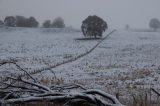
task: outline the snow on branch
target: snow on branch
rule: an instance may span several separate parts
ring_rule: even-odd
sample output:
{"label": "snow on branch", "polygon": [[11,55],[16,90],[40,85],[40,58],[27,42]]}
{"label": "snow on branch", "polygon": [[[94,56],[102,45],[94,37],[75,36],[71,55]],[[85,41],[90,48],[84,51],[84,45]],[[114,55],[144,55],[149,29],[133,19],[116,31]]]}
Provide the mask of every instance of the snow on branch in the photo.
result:
{"label": "snow on branch", "polygon": [[0,82],[1,86],[2,85],[7,87],[1,87],[0,90],[0,104],[2,105],[13,104],[17,104],[33,102],[42,102],[44,101],[56,103],[59,101],[62,101],[60,102],[65,104],[63,104],[64,106],[68,105],[72,106],[77,103],[79,103],[83,104],[83,103],[92,105],[97,106],[123,106],[116,97],[107,93],[106,92],[94,89],[87,89],[80,85],[76,84],[59,86],[54,86],[48,87],[36,82],[32,82],[31,80],[27,80],[23,78],[20,77],[16,78],[8,77],[8,79],[15,81],[13,82]]}
{"label": "snow on branch", "polygon": [[19,65],[17,64],[17,60],[11,60],[13,59],[9,60],[6,60],[0,61],[0,66],[2,66],[6,64],[14,64],[19,70],[25,72],[23,73],[27,73],[25,74],[30,77],[34,82],[38,82],[31,76],[33,75],[30,74],[23,68]]}
{"label": "snow on branch", "polygon": [[116,97],[105,92],[99,90],[93,89],[87,89],[81,85],[77,84],[64,85],[60,86],[56,86],[56,85],[48,87],[43,85],[32,77],[30,73],[29,73],[24,69],[17,64],[17,61],[7,60],[9,61],[4,61],[0,62],[0,66],[7,64],[13,64],[21,71],[25,72],[32,80],[27,80],[23,78],[21,77],[23,76],[18,76],[17,78],[11,77],[7,77],[5,82],[0,82],[0,106],[2,105],[13,104],[18,104],[32,102],[30,103],[37,102],[41,102],[45,101],[50,102],[57,103],[57,101],[59,101],[64,102],[63,106],[69,105],[80,104],[78,103],[85,104],[87,106],[86,104],[96,106],[123,106]]}

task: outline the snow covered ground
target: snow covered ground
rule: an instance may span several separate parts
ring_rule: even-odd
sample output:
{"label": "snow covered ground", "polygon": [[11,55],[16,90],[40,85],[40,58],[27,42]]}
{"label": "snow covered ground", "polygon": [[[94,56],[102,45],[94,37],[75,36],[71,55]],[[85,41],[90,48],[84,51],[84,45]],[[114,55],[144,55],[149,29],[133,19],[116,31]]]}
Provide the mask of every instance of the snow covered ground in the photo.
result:
{"label": "snow covered ground", "polygon": [[[81,33],[75,30],[71,29],[39,29],[19,28],[1,28],[0,31],[0,60],[14,59],[18,60],[18,64],[24,68],[28,70],[31,70],[39,68],[46,66],[46,64],[54,64],[67,60],[76,56],[84,52],[93,46],[97,41],[90,41],[90,43],[77,41],[74,39],[83,37]],[[4,73],[8,70],[8,72],[15,73],[15,71],[10,72],[7,68]]]}
{"label": "snow covered ground", "polygon": [[[101,43],[94,51],[86,56],[75,61],[52,69],[52,71],[48,70],[42,72],[35,75],[34,76],[38,78],[48,78],[52,79],[55,75],[65,83],[79,83],[87,87],[92,88],[96,88],[104,90],[108,92],[119,92],[123,96],[127,94],[130,94],[136,91],[138,92],[142,89],[153,87],[157,88],[160,84],[160,33],[156,32],[138,32],[130,31],[118,30]],[[55,64],[64,61],[68,60],[85,52],[92,48],[100,40],[76,40],[74,39],[83,37],[81,32],[69,29],[46,29],[38,28],[40,29],[14,28],[0,28],[0,60],[9,59],[18,59],[18,64],[28,71],[44,67],[48,65]],[[20,73],[13,65],[8,65],[0,66],[0,75],[3,76],[8,75],[11,73]],[[110,32],[108,31],[106,34]],[[53,71],[55,74],[54,76]]]}

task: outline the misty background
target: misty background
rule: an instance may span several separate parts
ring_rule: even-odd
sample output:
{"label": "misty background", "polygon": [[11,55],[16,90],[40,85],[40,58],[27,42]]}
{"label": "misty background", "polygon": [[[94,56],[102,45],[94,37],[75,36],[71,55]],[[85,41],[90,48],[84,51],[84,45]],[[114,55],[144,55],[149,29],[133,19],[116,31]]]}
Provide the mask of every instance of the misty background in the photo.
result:
{"label": "misty background", "polygon": [[160,11],[159,13],[160,7],[160,0],[0,0],[0,20],[5,20],[3,19],[7,16],[13,16],[18,15],[27,16],[25,17],[33,16],[41,23],[48,19],[52,20],[57,17],[61,17],[64,19],[66,26],[72,26],[76,28],[80,28],[82,22],[87,16],[92,15],[96,15],[104,19],[108,24],[110,28],[124,28],[126,24],[129,24],[131,28],[149,28],[148,24],[149,22],[152,18],[156,18],[160,19]]}

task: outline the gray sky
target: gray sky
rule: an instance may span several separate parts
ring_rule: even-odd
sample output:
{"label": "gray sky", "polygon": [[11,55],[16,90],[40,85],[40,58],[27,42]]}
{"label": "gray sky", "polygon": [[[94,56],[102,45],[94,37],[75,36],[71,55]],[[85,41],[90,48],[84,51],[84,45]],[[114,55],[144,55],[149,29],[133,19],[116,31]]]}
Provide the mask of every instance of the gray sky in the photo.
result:
{"label": "gray sky", "polygon": [[5,16],[14,15],[22,15],[27,17],[32,16],[36,17],[40,22],[42,22],[47,19],[51,19],[52,20],[56,17],[60,16],[63,17],[67,26],[73,26],[80,29],[81,23],[88,15],[97,15],[106,20],[109,25],[109,27],[114,28],[124,28],[126,24],[128,24],[133,28],[148,28],[148,23],[151,18],[156,18],[160,19],[160,0],[0,0],[0,19],[4,20]]}

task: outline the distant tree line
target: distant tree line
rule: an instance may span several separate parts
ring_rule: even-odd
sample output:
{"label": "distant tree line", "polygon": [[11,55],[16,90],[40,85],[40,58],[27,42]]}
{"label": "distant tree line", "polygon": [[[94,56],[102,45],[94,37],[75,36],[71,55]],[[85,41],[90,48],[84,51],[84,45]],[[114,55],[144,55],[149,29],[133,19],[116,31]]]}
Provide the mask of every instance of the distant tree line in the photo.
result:
{"label": "distant tree line", "polygon": [[19,27],[38,27],[39,23],[34,17],[31,17],[27,18],[23,16],[16,16],[16,26]]}
{"label": "distant tree line", "polygon": [[[16,15],[18,16],[6,16],[4,20],[5,21],[0,20],[0,25],[2,25],[10,27],[30,27],[35,28],[39,26],[39,22],[35,19],[37,18],[30,16],[32,17],[26,18],[27,17]],[[59,17],[58,17],[54,19],[52,23],[50,20],[45,20],[47,21],[43,22],[42,27],[45,28],[64,28],[65,26],[63,18]]]}
{"label": "distant tree line", "polygon": [[[88,16],[82,23],[82,24],[81,28],[84,35],[84,36],[95,37],[95,38],[97,37],[101,37],[103,32],[108,28],[107,24],[104,20],[99,17],[95,15],[93,16]],[[2,25],[10,27],[39,27],[39,22],[35,19],[37,18],[30,16],[32,17],[27,18],[23,16],[18,15],[16,16],[6,16],[4,20],[5,21],[0,20],[0,26]],[[46,20],[43,22],[41,27],[46,28],[65,28],[65,26],[64,19],[62,17],[58,17],[56,18],[52,21],[50,20]],[[158,29],[160,29],[160,21],[156,18],[152,18],[154,19],[151,19],[149,23],[149,27],[155,31]],[[127,29],[129,29],[129,25],[127,23],[126,28]]]}
{"label": "distant tree line", "polygon": [[38,27],[39,23],[35,18],[31,16],[32,17],[27,18],[23,16],[6,16],[3,23],[3,20],[2,22],[5,26],[12,27]]}
{"label": "distant tree line", "polygon": [[64,28],[65,26],[63,18],[59,17],[58,17],[54,19],[52,23],[51,20],[48,20],[44,21],[44,23],[42,25],[43,28]]}

